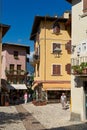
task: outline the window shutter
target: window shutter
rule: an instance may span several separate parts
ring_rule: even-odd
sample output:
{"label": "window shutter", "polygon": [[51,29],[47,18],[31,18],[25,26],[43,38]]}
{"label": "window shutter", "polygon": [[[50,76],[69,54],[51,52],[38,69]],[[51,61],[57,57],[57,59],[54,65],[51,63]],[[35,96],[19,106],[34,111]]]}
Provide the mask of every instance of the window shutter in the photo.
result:
{"label": "window shutter", "polygon": [[84,13],[87,12],[87,0],[83,0],[83,11]]}
{"label": "window shutter", "polygon": [[65,67],[65,68],[67,72],[67,74],[71,74],[71,64],[69,62]]}
{"label": "window shutter", "polygon": [[68,42],[67,43],[65,46],[65,50],[66,49],[68,54],[71,54],[71,40]]}
{"label": "window shutter", "polygon": [[53,75],[60,75],[60,65],[53,65]]}

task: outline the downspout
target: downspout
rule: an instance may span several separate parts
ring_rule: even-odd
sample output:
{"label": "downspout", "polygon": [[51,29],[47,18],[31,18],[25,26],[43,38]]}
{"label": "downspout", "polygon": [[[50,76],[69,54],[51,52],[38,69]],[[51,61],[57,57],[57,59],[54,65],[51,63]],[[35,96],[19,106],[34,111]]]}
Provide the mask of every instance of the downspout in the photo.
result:
{"label": "downspout", "polygon": [[44,30],[44,52],[45,54],[44,57],[45,55],[44,60],[44,81],[46,81],[46,17],[45,15],[45,19]]}

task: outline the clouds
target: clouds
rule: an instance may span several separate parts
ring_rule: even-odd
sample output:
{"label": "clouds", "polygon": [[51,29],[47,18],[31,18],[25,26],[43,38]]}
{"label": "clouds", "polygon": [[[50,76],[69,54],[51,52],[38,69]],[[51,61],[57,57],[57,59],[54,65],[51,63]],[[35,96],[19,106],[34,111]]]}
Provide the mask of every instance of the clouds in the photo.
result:
{"label": "clouds", "polygon": [[32,52],[29,53],[31,54],[26,56],[31,60],[32,60],[34,52],[33,50]]}

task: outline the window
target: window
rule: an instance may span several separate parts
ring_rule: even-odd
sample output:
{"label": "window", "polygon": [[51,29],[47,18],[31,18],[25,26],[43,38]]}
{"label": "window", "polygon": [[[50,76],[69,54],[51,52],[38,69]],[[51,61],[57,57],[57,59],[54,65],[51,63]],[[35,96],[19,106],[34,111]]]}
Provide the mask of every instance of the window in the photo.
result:
{"label": "window", "polygon": [[61,48],[61,44],[59,43],[53,43],[53,53],[54,53],[55,48],[58,48],[56,47]]}
{"label": "window", "polygon": [[10,72],[10,74],[14,74],[14,64],[10,64],[9,68]]}
{"label": "window", "polygon": [[18,59],[18,51],[14,51],[14,59]]}
{"label": "window", "polygon": [[55,75],[60,75],[61,71],[61,65],[53,65],[53,70],[52,74]]}
{"label": "window", "polygon": [[82,43],[82,51],[85,52],[86,50],[86,43]]}
{"label": "window", "polygon": [[21,74],[21,65],[17,65],[17,74]]}
{"label": "window", "polygon": [[76,47],[77,55],[81,53],[82,51],[81,44],[78,44]]}
{"label": "window", "polygon": [[87,0],[83,0],[83,11],[84,13],[87,12]]}
{"label": "window", "polygon": [[53,33],[58,34],[60,33],[60,26],[58,22],[57,22],[53,24]]}

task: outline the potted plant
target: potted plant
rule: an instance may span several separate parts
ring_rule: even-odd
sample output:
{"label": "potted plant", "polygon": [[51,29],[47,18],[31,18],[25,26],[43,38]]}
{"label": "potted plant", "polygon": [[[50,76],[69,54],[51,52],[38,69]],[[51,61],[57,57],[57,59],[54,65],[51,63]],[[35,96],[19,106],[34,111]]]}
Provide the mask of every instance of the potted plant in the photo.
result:
{"label": "potted plant", "polygon": [[74,65],[73,67],[72,65],[73,73],[74,74],[81,74],[82,72],[82,67],[79,65]]}
{"label": "potted plant", "polygon": [[82,69],[82,73],[85,74],[87,74],[87,62],[82,62],[80,65]]}

